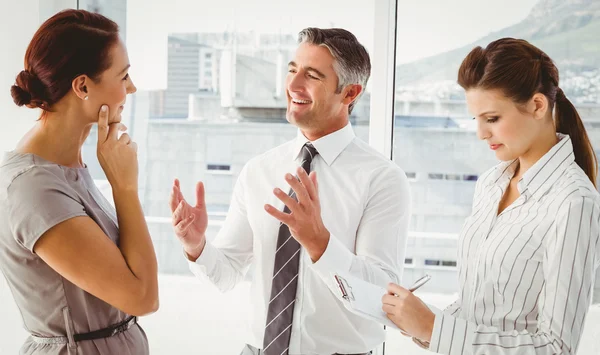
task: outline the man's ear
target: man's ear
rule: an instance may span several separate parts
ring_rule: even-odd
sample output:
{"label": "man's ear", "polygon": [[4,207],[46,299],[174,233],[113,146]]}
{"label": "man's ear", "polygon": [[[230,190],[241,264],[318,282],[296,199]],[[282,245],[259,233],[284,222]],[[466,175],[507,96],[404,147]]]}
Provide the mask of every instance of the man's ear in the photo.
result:
{"label": "man's ear", "polygon": [[352,84],[343,89],[344,97],[342,102],[347,105],[349,105],[357,99],[362,92],[363,91],[363,87],[361,85],[357,84]]}

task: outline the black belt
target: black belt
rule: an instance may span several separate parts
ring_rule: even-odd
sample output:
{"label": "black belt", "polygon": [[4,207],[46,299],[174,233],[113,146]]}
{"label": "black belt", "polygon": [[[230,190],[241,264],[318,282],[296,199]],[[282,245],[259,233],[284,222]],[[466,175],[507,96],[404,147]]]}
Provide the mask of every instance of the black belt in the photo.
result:
{"label": "black belt", "polygon": [[[111,337],[126,331],[137,324],[137,317],[134,316],[130,316],[122,322],[110,326],[106,328],[86,333],[76,334],[73,335],[73,340],[76,342],[106,338]],[[35,342],[41,344],[68,344],[69,340],[67,336],[49,337],[42,337],[34,335],[30,335]]]}
{"label": "black belt", "polygon": [[137,323],[137,317],[131,316],[120,323],[110,326],[106,328],[86,333],[74,334],[74,338],[75,342],[100,339],[105,338],[111,337],[127,330]]}

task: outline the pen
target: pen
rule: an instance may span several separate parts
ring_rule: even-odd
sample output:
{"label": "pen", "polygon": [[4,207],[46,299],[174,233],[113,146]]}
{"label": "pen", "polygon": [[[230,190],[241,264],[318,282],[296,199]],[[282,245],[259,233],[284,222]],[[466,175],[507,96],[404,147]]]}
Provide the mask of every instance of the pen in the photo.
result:
{"label": "pen", "polygon": [[431,276],[427,274],[421,278],[414,283],[408,290],[411,292],[413,292],[422,286],[429,281],[430,281],[431,277]]}
{"label": "pen", "polygon": [[336,275],[335,274],[335,278],[337,282],[341,292],[342,292],[342,296],[343,298],[347,298],[348,296],[344,286],[341,280],[341,278]]}

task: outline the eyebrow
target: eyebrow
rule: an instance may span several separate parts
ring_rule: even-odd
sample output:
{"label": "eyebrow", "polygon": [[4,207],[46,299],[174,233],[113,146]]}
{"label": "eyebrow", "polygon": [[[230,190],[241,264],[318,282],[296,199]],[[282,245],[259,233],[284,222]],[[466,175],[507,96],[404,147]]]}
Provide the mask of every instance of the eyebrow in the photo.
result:
{"label": "eyebrow", "polygon": [[[313,72],[322,79],[325,79],[326,77],[327,76],[320,71],[315,68],[311,67],[306,67],[305,70]],[[288,67],[292,66],[293,67],[297,67],[297,65],[294,61],[290,61],[288,64]]]}
{"label": "eyebrow", "polygon": [[476,117],[480,117],[493,113],[497,113],[496,111],[492,110],[491,111],[487,111],[482,113],[477,116],[473,117],[474,120]]}
{"label": "eyebrow", "polygon": [[131,65],[129,64],[120,72],[119,73],[117,76],[119,76],[123,74],[126,70],[130,68]]}

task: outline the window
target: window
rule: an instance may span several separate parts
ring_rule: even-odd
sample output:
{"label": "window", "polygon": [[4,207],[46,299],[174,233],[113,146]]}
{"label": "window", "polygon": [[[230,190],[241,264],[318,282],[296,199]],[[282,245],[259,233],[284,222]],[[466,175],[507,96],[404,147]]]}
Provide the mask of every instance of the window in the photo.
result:
{"label": "window", "polygon": [[436,173],[429,173],[428,176],[429,179],[432,180],[443,180],[444,178],[444,174]]}
{"label": "window", "polygon": [[425,259],[424,261],[424,265],[427,266],[435,266],[452,267],[456,267],[456,261],[449,260],[429,259]]}
{"label": "window", "polygon": [[[305,5],[319,5],[321,15],[290,13],[291,6],[275,0],[262,0],[260,4],[239,0],[224,0],[222,8],[209,1],[182,0],[175,7],[172,2],[139,0],[128,0],[125,10],[128,53],[132,64],[131,75],[138,89],[134,99],[129,99],[123,116],[128,127],[136,127],[135,138],[145,156],[140,158],[140,181],[145,181],[141,194],[159,261],[161,296],[161,311],[140,321],[147,331],[152,353],[169,354],[173,342],[177,342],[179,353],[197,353],[198,330],[202,332],[202,352],[209,354],[238,354],[243,346],[244,317],[251,311],[246,301],[250,282],[245,282],[225,295],[195,280],[181,254],[180,243],[173,237],[168,206],[169,189],[175,176],[180,179],[183,192],[190,202],[195,202],[194,188],[197,181],[204,181],[209,216],[208,239],[214,239],[224,222],[234,185],[243,166],[250,159],[295,137],[296,129],[285,120],[286,99],[284,86],[288,63],[294,54],[298,32],[305,27],[343,27],[353,32],[372,54],[373,20],[373,5],[369,2],[333,0],[325,2],[310,0]],[[368,142],[369,130],[369,90],[355,108],[353,116],[355,134]],[[254,21],[268,7],[270,18],[282,20]],[[165,324],[178,324],[166,337]],[[159,118],[150,118],[149,109],[161,113]],[[364,19],[358,23],[354,20],[358,16]],[[127,107],[135,101],[135,108]],[[150,100],[160,96],[162,100]]]}
{"label": "window", "polygon": [[230,172],[231,170],[231,166],[229,165],[207,164],[207,171],[212,172]]}
{"label": "window", "polygon": [[462,178],[460,174],[446,174],[445,177],[446,180],[452,180],[457,181],[462,180]]}
{"label": "window", "polygon": [[435,266],[440,265],[440,260],[438,260],[426,259],[424,262],[425,265],[430,266]]}

